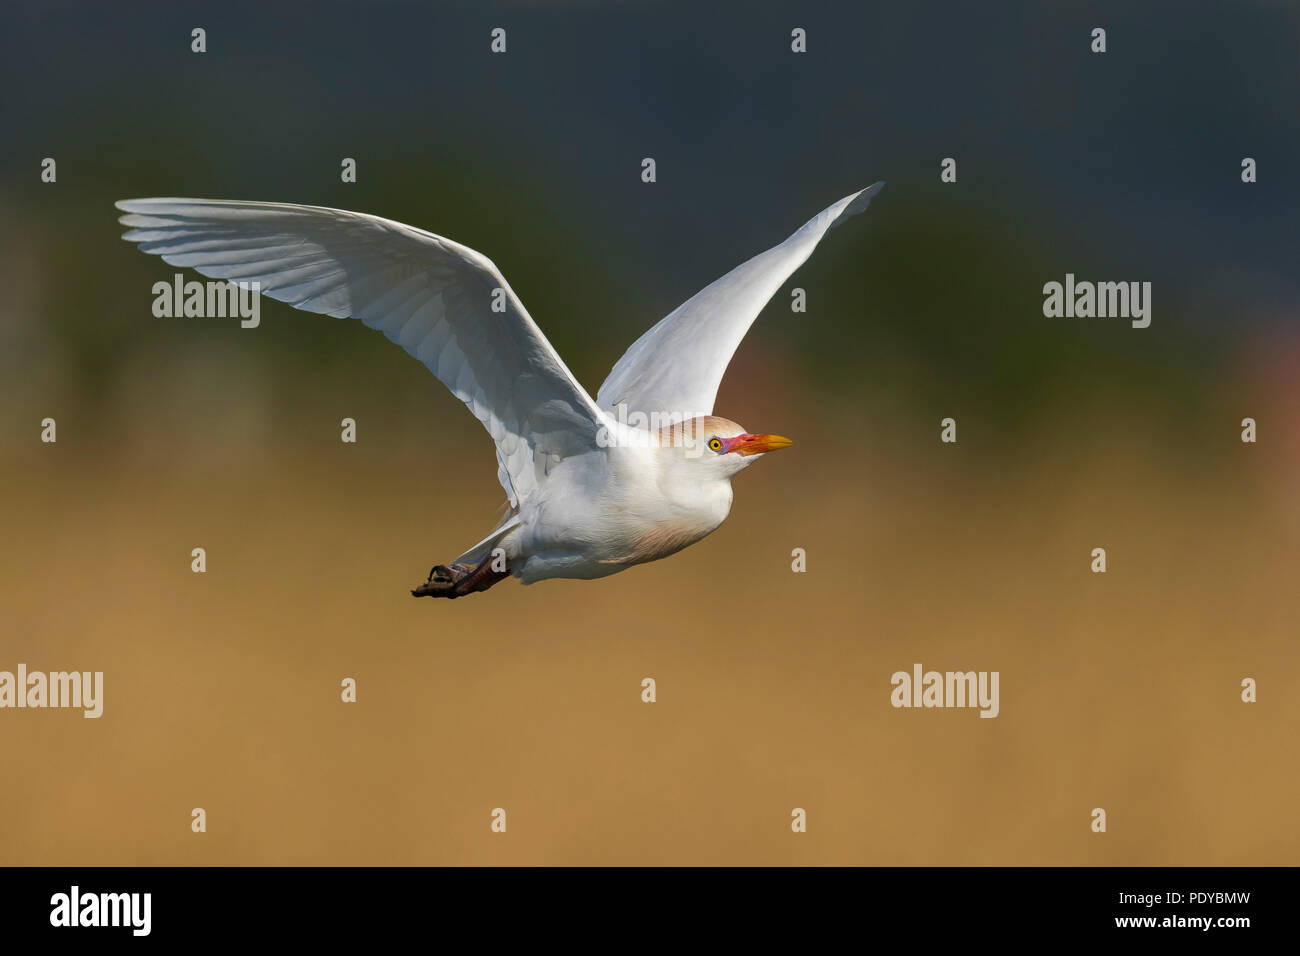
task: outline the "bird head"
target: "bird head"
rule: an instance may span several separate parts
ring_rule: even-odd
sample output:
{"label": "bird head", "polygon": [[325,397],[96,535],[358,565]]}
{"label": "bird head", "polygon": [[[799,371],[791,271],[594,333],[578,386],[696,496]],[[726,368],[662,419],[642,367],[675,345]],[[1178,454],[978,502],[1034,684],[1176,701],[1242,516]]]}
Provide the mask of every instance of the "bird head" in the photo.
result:
{"label": "bird head", "polygon": [[715,416],[698,416],[661,432],[661,444],[667,444],[679,449],[685,459],[717,477],[730,478],[766,453],[790,446],[793,441],[780,435],[751,433],[735,422]]}

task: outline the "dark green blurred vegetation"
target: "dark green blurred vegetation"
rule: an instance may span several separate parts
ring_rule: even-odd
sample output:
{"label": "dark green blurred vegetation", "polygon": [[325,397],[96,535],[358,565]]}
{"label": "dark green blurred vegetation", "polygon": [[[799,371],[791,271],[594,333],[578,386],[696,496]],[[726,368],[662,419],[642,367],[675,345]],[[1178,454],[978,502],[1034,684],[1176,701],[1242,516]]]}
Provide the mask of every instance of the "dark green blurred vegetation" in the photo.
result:
{"label": "dark green blurred vegetation", "polygon": [[[492,13],[509,27],[509,54],[487,54],[485,18],[476,5],[146,5],[130,17],[91,6],[21,8],[3,42],[10,90],[27,76],[41,80],[4,104],[8,145],[0,169],[0,236],[27,291],[5,314],[7,397],[26,411],[58,394],[94,413],[146,363],[197,352],[269,362],[270,400],[285,410],[302,390],[347,388],[387,409],[451,408],[427,374],[372,332],[264,303],[262,328],[250,333],[216,321],[153,319],[150,284],[176,271],[120,242],[113,200],[140,195],[194,195],[304,202],[370,211],[444,234],[492,257],[582,382],[593,391],[630,341],[703,285],[786,236],[822,206],[880,177],[889,184],[868,213],[836,230],[761,316],[722,395],[736,416],[765,383],[745,380],[747,355],[838,415],[896,422],[901,433],[952,414],[974,425],[989,450],[1022,441],[1050,415],[1145,417],[1161,440],[1190,449],[1249,394],[1251,357],[1283,340],[1295,314],[1294,187],[1282,164],[1297,153],[1297,121],[1278,89],[1295,80],[1282,40],[1297,14],[1268,4],[1236,5],[1225,24],[1211,10],[1164,4],[1045,11],[1025,3],[995,10],[750,6],[701,10],[671,5],[504,7]],[[1041,285],[1064,277],[1153,282],[1153,326],[1136,331],[1121,319],[1044,319]],[[1256,56],[1220,63],[1204,34],[1214,24],[1223,47],[1250,45]],[[1108,25],[1112,52],[1094,57],[1083,40],[1095,19]],[[809,29],[811,53],[796,58],[785,42],[792,19]],[[1237,181],[1240,155],[1259,153],[1263,178],[1251,187]],[[201,22],[209,32],[208,54],[189,53],[188,29]],[[42,156],[59,159],[57,186],[37,181]],[[939,183],[939,158],[958,158],[958,184]],[[808,313],[789,313],[790,287],[808,289]],[[656,157],[660,182],[640,183],[639,160]],[[359,182],[339,182],[341,157],[358,159]]]}

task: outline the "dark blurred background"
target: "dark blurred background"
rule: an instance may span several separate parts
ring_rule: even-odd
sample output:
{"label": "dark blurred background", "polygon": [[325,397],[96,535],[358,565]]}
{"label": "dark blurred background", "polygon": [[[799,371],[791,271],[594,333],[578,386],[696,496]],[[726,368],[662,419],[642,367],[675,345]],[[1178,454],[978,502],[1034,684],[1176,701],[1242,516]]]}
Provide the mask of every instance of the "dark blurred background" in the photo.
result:
{"label": "dark blurred background", "polygon": [[[1296,224],[1298,7],[1284,3],[839,4],[825,3],[187,3],[111,5],[47,2],[9,5],[0,37],[0,244],[7,294],[0,298],[1,668],[104,670],[105,717],[25,710],[0,712],[2,863],[1295,863],[1299,857],[1295,565],[1300,538]],[[307,202],[380,214],[451,237],[492,257],[577,376],[592,392],[635,336],[707,283],[780,240],[829,203],[880,178],[889,184],[867,213],[838,227],[763,313],[735,359],[717,413],[797,441],[738,480],[732,519],[682,555],[599,582],[512,583],[457,604],[413,601],[406,590],[488,530],[501,500],[490,440],[426,370],[371,330],[264,302],[257,331],[224,319],[154,319],[151,285],[177,271],[120,241],[114,199],[172,195]],[[1002,716],[889,708],[889,675],[918,661],[928,668],[1001,670]],[[1152,282],[1153,323],[1043,317],[1042,286],[1065,277]],[[358,679],[357,705],[337,701],[342,677]],[[1238,702],[1244,676],[1259,680],[1259,704]],[[792,807],[809,810],[809,833],[789,833]],[[1089,573],[1091,548],[1108,549],[1108,574]],[[190,573],[190,548],[207,548],[209,572]],[[338,441],[342,417],[358,420],[358,444]],[[791,548],[808,549],[808,574],[790,573]],[[208,809],[209,833],[189,833],[194,806]],[[644,676],[659,680],[659,703],[639,702]],[[958,444],[938,442],[944,416],[958,420]],[[1111,814],[1104,837],[1087,826],[1095,806]],[[505,837],[487,829],[496,806],[510,814]],[[1258,444],[1239,441],[1244,416],[1259,422]],[[507,54],[488,51],[492,28],[507,29]],[[58,420],[58,444],[39,442],[44,417]],[[794,286],[808,290],[807,314],[789,312]],[[1108,53],[1089,52],[1092,28],[1106,28]],[[340,182],[342,157],[358,160],[358,182]],[[942,158],[958,160],[958,182],[940,183]],[[57,159],[57,184],[40,182],[42,158]],[[790,52],[792,28],[807,30],[808,53]],[[208,53],[190,52],[192,28],[206,29]],[[1258,161],[1258,183],[1240,181],[1245,156]],[[658,182],[641,182],[642,158],[656,159]]]}

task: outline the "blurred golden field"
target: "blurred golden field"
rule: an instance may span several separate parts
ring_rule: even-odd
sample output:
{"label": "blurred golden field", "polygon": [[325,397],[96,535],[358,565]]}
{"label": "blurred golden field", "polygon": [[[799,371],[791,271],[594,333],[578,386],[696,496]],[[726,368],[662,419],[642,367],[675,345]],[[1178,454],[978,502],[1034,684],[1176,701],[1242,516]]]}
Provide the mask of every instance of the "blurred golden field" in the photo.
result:
{"label": "blurred golden field", "polygon": [[[959,444],[944,445],[867,388],[832,401],[798,386],[761,347],[725,385],[719,411],[797,441],[737,478],[733,515],[712,538],[669,559],[597,582],[510,583],[454,603],[411,599],[406,590],[488,527],[500,502],[488,438],[424,370],[391,346],[391,382],[323,379],[307,397],[280,398],[251,345],[220,388],[191,371],[140,379],[85,420],[61,417],[57,445],[12,441],[5,464],[4,667],[104,670],[105,716],[50,710],[0,713],[7,783],[0,791],[4,864],[1293,864],[1299,859],[1295,570],[1300,520],[1280,427],[1264,425],[1262,445],[1241,445],[1232,412],[1189,458],[1132,412],[1065,395],[1027,442],[996,456],[979,449],[998,423],[959,416]],[[891,709],[889,676],[912,666],[1001,671],[1001,712]],[[1264,423],[1297,413],[1280,381],[1239,389]],[[336,422],[353,408],[359,444],[340,444]],[[1259,703],[1239,702],[1241,677],[1259,680]],[[1089,551],[1107,548],[1109,573],[1089,573]],[[190,572],[190,548],[207,548],[208,573]],[[357,678],[358,703],[339,702],[342,677]],[[790,833],[791,808],[808,810],[808,833]],[[208,833],[190,833],[190,809],[207,809]],[[791,548],[807,548],[808,573],[790,572]],[[492,808],[508,811],[508,833],[489,832]],[[1105,807],[1109,832],[1091,834],[1089,813]],[[640,680],[656,678],[659,702],[641,703]]]}

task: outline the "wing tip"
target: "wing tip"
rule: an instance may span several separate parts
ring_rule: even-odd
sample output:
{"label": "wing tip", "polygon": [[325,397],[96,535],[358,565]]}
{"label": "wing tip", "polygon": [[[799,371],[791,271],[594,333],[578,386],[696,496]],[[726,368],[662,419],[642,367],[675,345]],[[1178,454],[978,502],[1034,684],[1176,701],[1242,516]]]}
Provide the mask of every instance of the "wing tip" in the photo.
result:
{"label": "wing tip", "polygon": [[873,198],[886,186],[884,181],[877,182],[861,190],[849,197],[840,213],[831,224],[832,228],[848,217],[859,213],[867,209]]}
{"label": "wing tip", "polygon": [[154,218],[164,214],[165,210],[179,203],[192,203],[193,200],[163,197],[150,197],[114,201],[114,207],[125,214],[117,218],[121,225],[129,227],[140,227],[157,224]]}
{"label": "wing tip", "polygon": [[131,221],[145,208],[144,204],[149,200],[141,199],[126,199],[115,201],[114,208],[125,214],[118,217],[119,224],[130,227],[136,224]]}
{"label": "wing tip", "polygon": [[114,205],[117,209],[130,212],[135,211],[143,211],[159,204],[181,203],[194,201],[189,199],[165,197],[148,197],[146,198],[125,199],[116,201]]}

